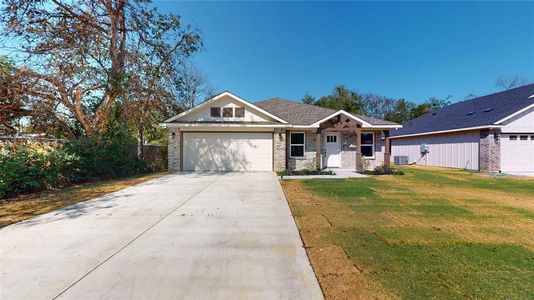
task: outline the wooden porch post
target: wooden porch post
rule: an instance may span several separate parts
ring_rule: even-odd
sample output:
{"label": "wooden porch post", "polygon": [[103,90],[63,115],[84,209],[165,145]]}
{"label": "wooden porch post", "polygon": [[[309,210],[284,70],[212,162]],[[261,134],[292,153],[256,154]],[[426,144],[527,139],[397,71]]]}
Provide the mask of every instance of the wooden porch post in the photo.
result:
{"label": "wooden porch post", "polygon": [[361,125],[357,125],[357,127],[355,131],[356,145],[356,156],[355,160],[356,168],[355,168],[357,172],[363,170],[362,156],[361,151]]}
{"label": "wooden porch post", "polygon": [[390,135],[389,130],[384,130],[385,141],[384,145],[385,149],[384,154],[384,163],[383,163],[385,167],[390,167],[391,156],[390,149],[391,149],[390,142]]}
{"label": "wooden porch post", "polygon": [[317,129],[316,136],[316,168],[317,170],[321,170],[321,133],[320,129]]}

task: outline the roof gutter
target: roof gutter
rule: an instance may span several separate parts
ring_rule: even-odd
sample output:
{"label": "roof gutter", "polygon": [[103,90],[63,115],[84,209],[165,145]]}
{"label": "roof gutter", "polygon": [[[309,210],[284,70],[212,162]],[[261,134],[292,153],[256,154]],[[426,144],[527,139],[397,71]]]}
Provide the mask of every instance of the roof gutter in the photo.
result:
{"label": "roof gutter", "polygon": [[396,136],[392,136],[390,137],[391,139],[400,138],[429,135],[455,132],[466,131],[483,129],[487,129],[500,128],[504,126],[502,125],[485,125],[483,126],[469,127],[454,129],[438,131],[409,134]]}
{"label": "roof gutter", "polygon": [[159,125],[162,127],[167,128],[190,127],[190,128],[205,127],[234,128],[238,128],[242,127],[247,128],[284,128],[291,127],[291,125],[285,124],[232,124],[200,123],[192,123],[188,124],[182,123],[160,123]]}

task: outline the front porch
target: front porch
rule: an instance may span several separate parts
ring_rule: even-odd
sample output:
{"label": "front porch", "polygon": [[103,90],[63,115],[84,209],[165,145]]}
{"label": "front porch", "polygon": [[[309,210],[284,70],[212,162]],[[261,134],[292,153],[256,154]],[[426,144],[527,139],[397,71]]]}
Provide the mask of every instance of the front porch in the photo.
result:
{"label": "front porch", "polygon": [[382,128],[373,126],[348,115],[339,114],[327,120],[323,120],[318,124],[318,128],[307,128],[286,130],[287,146],[286,168],[295,170],[306,169],[316,169],[321,170],[326,168],[339,169],[349,169],[357,171],[372,169],[378,166],[390,166],[390,147],[389,128]]}

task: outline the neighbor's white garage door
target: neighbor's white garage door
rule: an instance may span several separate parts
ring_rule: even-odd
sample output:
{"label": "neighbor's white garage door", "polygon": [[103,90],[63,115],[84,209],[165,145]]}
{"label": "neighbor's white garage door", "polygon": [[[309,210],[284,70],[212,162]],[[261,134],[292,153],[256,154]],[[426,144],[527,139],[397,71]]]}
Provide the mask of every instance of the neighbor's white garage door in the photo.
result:
{"label": "neighbor's white garage door", "polygon": [[534,134],[502,134],[501,143],[501,171],[507,173],[515,173],[519,174],[524,173],[534,173]]}
{"label": "neighbor's white garage door", "polygon": [[234,133],[226,133],[211,132],[207,133],[193,132],[184,132],[183,137],[184,141],[183,152],[183,168],[187,171],[213,170],[220,171],[272,171],[273,148],[272,133],[266,132]]}

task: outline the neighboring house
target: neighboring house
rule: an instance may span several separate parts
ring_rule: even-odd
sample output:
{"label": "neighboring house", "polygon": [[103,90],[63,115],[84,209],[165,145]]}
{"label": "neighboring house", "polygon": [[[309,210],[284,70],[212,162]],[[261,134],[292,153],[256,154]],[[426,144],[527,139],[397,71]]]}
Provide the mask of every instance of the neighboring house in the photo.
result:
{"label": "neighboring house", "polygon": [[389,146],[389,130],[402,127],[398,124],[365,116],[351,114],[341,110],[337,111],[278,98],[252,103],[246,101],[229,92],[224,92],[162,123],[169,130],[169,141],[168,158],[170,171],[188,171],[211,170],[224,171],[239,170],[262,171],[281,171],[285,169],[308,169],[343,168],[360,170],[390,162]]}
{"label": "neighboring house", "polygon": [[[534,174],[534,83],[525,86],[453,104],[405,123],[402,129],[392,131],[392,156],[408,156],[408,162],[423,165],[463,168],[488,172],[502,172],[514,174]],[[425,144],[428,152],[424,152]]]}

